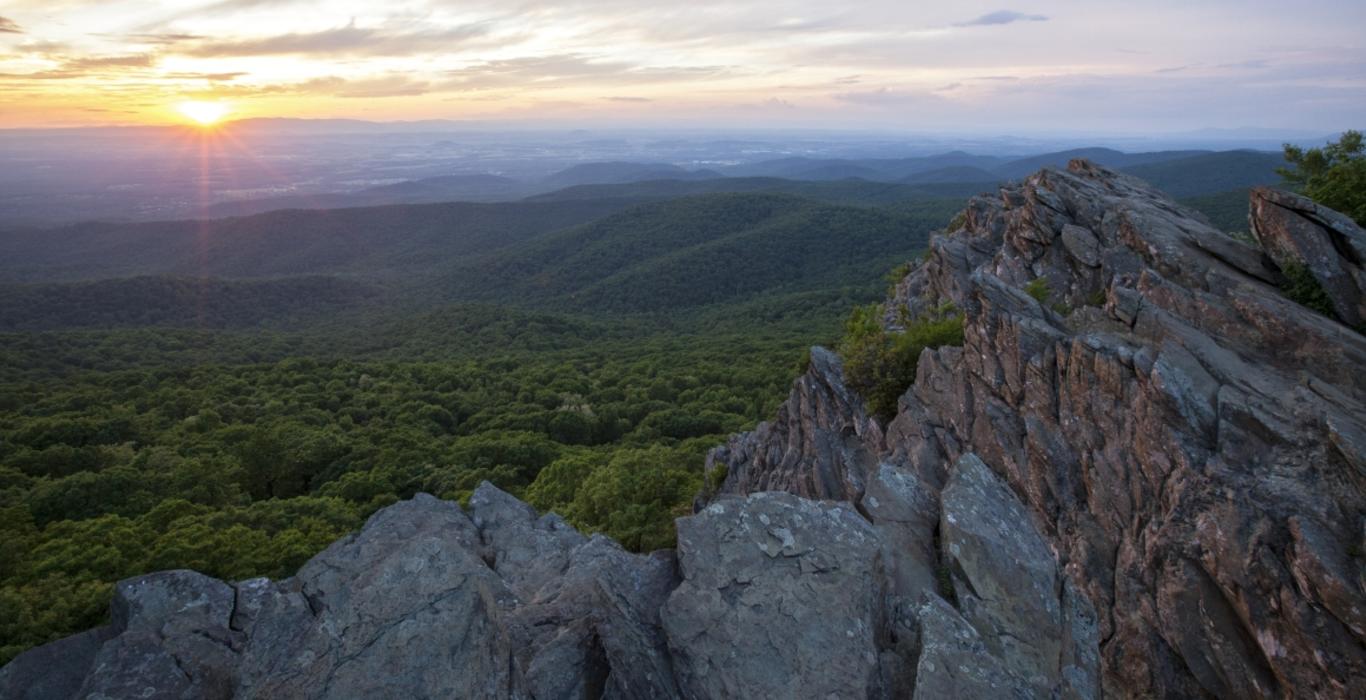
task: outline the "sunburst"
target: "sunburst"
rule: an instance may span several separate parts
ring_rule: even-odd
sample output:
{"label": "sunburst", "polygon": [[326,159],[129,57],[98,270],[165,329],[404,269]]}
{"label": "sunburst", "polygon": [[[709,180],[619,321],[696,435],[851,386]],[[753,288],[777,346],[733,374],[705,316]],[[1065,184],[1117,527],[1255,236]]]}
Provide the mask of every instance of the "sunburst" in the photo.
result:
{"label": "sunburst", "polygon": [[206,127],[215,125],[223,119],[230,111],[228,105],[220,102],[196,101],[186,101],[177,105],[178,111],[183,115],[199,125]]}

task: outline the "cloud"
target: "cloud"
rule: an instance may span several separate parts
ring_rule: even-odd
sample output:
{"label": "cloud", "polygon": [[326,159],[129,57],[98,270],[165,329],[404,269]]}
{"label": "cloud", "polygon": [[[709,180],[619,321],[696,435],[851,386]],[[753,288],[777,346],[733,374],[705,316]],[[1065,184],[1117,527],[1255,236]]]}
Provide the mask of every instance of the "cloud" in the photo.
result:
{"label": "cloud", "polygon": [[5,17],[0,17],[0,33],[20,34],[25,33],[22,27],[14,21]]}
{"label": "cloud", "polygon": [[311,33],[292,33],[250,39],[211,41],[176,49],[177,53],[198,57],[232,57],[295,54],[314,54],[388,56],[399,56],[451,50],[460,43],[486,34],[487,26],[480,24],[468,24],[447,28],[404,31],[357,27],[354,20],[345,26]]}
{"label": "cloud", "polygon": [[205,72],[182,72],[166,73],[158,76],[162,78],[173,79],[196,80],[207,80],[212,82],[231,81],[248,74],[247,72],[219,72],[215,73]]}
{"label": "cloud", "polygon": [[506,88],[556,87],[573,84],[590,83],[601,85],[620,85],[700,79],[713,77],[726,73],[728,69],[721,66],[643,66],[624,61],[604,61],[587,55],[570,53],[542,56],[534,56],[488,61],[448,72],[449,79],[441,88],[451,90],[480,90]]}
{"label": "cloud", "polygon": [[156,56],[149,54],[129,54],[124,55],[90,56],[75,58],[64,58],[59,66],[48,70],[19,74],[7,73],[2,76],[9,79],[56,80],[81,78],[113,71],[124,71],[128,69],[151,68],[156,64]]}
{"label": "cloud", "polygon": [[902,107],[913,104],[921,104],[941,99],[931,94],[896,90],[885,87],[874,90],[832,94],[833,99],[854,104],[881,107]]}
{"label": "cloud", "polygon": [[133,33],[121,35],[113,35],[105,34],[99,36],[121,39],[134,43],[157,45],[172,45],[185,42],[205,40],[205,36],[197,34],[170,32],[164,33]]}
{"label": "cloud", "polygon": [[603,98],[603,99],[616,102],[639,103],[644,103],[653,102],[654,100],[650,98],[631,96],[611,96]]}
{"label": "cloud", "polygon": [[1050,18],[1043,15],[1023,13],[1011,10],[1000,10],[983,15],[972,20],[955,24],[954,26],[963,27],[993,26],[1010,24],[1018,22],[1041,22],[1046,21]]}
{"label": "cloud", "polygon": [[130,55],[90,56],[68,60],[62,65],[62,70],[84,70],[94,68],[105,68],[109,67],[126,68],[140,68],[151,67],[155,61],[155,57],[150,54],[128,54]]}
{"label": "cloud", "polygon": [[69,44],[63,42],[45,41],[30,41],[19,44],[18,49],[23,52],[35,54],[59,54],[67,51],[71,48]]}

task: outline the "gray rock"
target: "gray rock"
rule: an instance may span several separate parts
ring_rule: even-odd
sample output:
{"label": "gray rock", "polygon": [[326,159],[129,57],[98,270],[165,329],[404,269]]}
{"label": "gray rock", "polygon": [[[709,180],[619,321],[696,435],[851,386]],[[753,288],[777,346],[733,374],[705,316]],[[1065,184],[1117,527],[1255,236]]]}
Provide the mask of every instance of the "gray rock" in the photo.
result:
{"label": "gray rock", "polygon": [[822,348],[811,348],[808,371],[795,382],[791,396],[781,407],[774,421],[760,424],[754,432],[739,436],[708,454],[706,468],[709,472],[719,464],[727,465],[728,472],[722,488],[723,493],[747,493],[757,491],[780,490],[816,499],[857,500],[869,471],[878,464],[866,445],[881,442],[881,432],[877,423],[866,415],[862,400],[844,385],[842,363],[834,353]]}
{"label": "gray rock", "polygon": [[1098,267],[1101,263],[1099,243],[1096,237],[1089,229],[1071,223],[1063,225],[1061,239],[1066,249],[1076,260],[1089,267]]}
{"label": "gray rock", "polygon": [[1329,297],[1339,318],[1349,325],[1358,325],[1366,321],[1366,256],[1366,232],[1349,218],[1299,195],[1266,187],[1252,189],[1249,219],[1251,232],[1272,261],[1284,271],[1289,265],[1302,265],[1317,280]]}
{"label": "gray rock", "polygon": [[308,562],[286,586],[274,605],[265,608],[244,651],[241,697],[340,698],[505,697],[514,686],[510,640],[502,625],[503,607],[514,596],[471,546],[479,541],[475,526],[456,504],[422,495],[379,511],[358,534],[338,542]]}
{"label": "gray rock", "polygon": [[936,572],[938,555],[934,548],[934,538],[938,523],[939,502],[936,491],[909,472],[884,463],[872,475],[860,501],[860,511],[870,519],[879,534],[883,549],[882,558],[890,593],[895,596],[912,597],[923,591],[935,591],[938,585]]}
{"label": "gray rock", "polygon": [[868,697],[880,677],[876,639],[881,607],[880,539],[867,521],[848,505],[810,501],[782,493],[759,493],[743,498],[727,497],[716,501],[695,516],[678,520],[679,558],[683,580],[664,605],[664,623],[680,687],[687,698],[754,697]]}
{"label": "gray rock", "polygon": [[[1366,683],[1366,644],[1360,612],[1366,609],[1366,575],[1361,561],[1366,499],[1366,338],[1283,297],[1275,264],[1303,260],[1332,296],[1340,319],[1356,322],[1363,287],[1357,267],[1366,255],[1359,229],[1344,217],[1285,193],[1260,191],[1253,197],[1252,224],[1263,249],[1237,241],[1134,178],[1076,160],[1065,170],[1050,169],[968,204],[962,227],[932,240],[929,257],[896,286],[885,305],[886,323],[950,302],[965,312],[964,347],[925,351],[916,380],[877,443],[875,428],[857,430],[864,465],[892,464],[935,492],[951,478],[948,466],[972,452],[1018,496],[1044,545],[1011,543],[981,514],[939,534],[969,556],[946,559],[963,620],[1012,679],[1059,653],[1057,668],[1040,670],[1061,695],[1134,697],[1265,696],[1354,697]],[[741,493],[767,487],[810,483],[793,468],[818,474],[849,467],[797,437],[843,431],[863,418],[836,408],[837,386],[818,393],[794,389],[793,402],[825,401],[829,407],[788,413],[788,426],[736,439],[746,450],[716,455],[738,479],[721,490]],[[1063,633],[1039,655],[994,632],[1023,628],[1028,620],[1060,624]],[[1019,289],[1036,276],[1046,278],[1066,316],[1033,301]],[[1024,595],[1030,584],[1048,582],[1048,557],[1066,573],[1051,586],[1056,596]],[[939,496],[946,514],[967,504],[957,486]],[[782,479],[765,477],[775,462],[758,456],[781,453]],[[1022,605],[1017,611],[987,604],[1006,593]],[[1096,644],[1102,673],[1090,672]]]}
{"label": "gray rock", "polygon": [[0,697],[16,700],[65,700],[76,696],[103,644],[118,635],[119,631],[111,626],[104,626],[71,636],[24,652],[0,669]]}
{"label": "gray rock", "polygon": [[1061,630],[1060,592],[1053,555],[1029,521],[1029,514],[1003,483],[976,455],[966,454],[956,462],[942,496],[941,535],[945,555],[963,617],[977,630],[989,650],[1015,675],[1044,690],[1057,684],[1062,641]]}
{"label": "gray rock", "polygon": [[969,698],[980,699],[1011,698],[1022,700],[1042,697],[1038,689],[1010,674],[1004,667],[1000,659],[990,651],[979,633],[948,604],[940,598],[925,598],[917,611],[921,635],[921,649],[916,666],[913,700],[937,700],[943,698]]}

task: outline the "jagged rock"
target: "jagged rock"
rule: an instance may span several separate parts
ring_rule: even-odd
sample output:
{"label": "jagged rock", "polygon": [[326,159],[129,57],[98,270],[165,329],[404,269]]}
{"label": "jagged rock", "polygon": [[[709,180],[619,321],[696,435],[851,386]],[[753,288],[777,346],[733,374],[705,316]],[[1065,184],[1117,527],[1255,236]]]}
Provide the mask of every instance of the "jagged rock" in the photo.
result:
{"label": "jagged rock", "polygon": [[[469,509],[422,494],[376,513],[358,533],[334,543],[286,581],[256,579],[229,584],[190,571],[167,572],[123,581],[117,587],[112,625],[26,652],[0,671],[0,688],[6,698],[371,698],[428,697],[561,699],[580,698],[844,697],[891,699],[929,692],[918,688],[977,688],[965,673],[1044,695],[1083,688],[1067,697],[1095,698],[1096,634],[1094,616],[1075,615],[1026,632],[1030,641],[1057,652],[1047,674],[1012,660],[1010,648],[984,642],[973,623],[937,596],[935,534],[941,515],[937,492],[888,464],[880,466],[859,504],[809,500],[779,491],[726,497],[678,523],[680,550],[633,555],[603,536],[583,537],[553,514],[538,516],[529,506],[485,483],[471,496]],[[958,487],[948,491],[954,514],[972,511],[997,530],[1024,508],[985,466],[963,477],[956,466],[949,483],[971,480],[976,498],[958,499]],[[1025,591],[1051,587],[1061,576],[1046,553],[1037,568],[1012,571]],[[945,635],[971,636],[969,650]],[[1027,521],[1010,525],[1031,532]]]}
{"label": "jagged rock", "polygon": [[679,520],[679,557],[683,580],[664,607],[664,622],[681,688],[686,698],[761,697],[870,697],[879,679],[876,639],[881,607],[880,541],[868,522],[849,506],[805,500],[783,493],[762,493],[743,498],[722,498],[695,516]]}
{"label": "jagged rock", "polygon": [[808,370],[795,384],[790,398],[783,405],[774,421],[760,424],[755,431],[737,437],[708,456],[706,470],[712,470],[716,464],[728,464],[731,470],[724,481],[722,493],[746,493],[756,491],[780,490],[815,499],[851,500],[863,490],[863,482],[869,470],[877,464],[864,444],[881,442],[881,433],[877,423],[868,417],[861,398],[844,386],[842,362],[836,355],[822,348],[812,348]]}
{"label": "jagged rock", "polygon": [[870,478],[859,504],[860,511],[871,520],[882,541],[882,557],[890,594],[910,598],[922,591],[933,591],[937,589],[938,556],[933,544],[938,524],[939,503],[936,492],[911,473],[897,469],[889,464],[882,464]]}
{"label": "jagged rock", "polygon": [[979,633],[987,647],[1016,675],[1042,690],[1058,684],[1062,640],[1060,594],[1054,558],[1040,535],[1028,523],[1029,516],[1020,503],[1008,493],[1005,486],[977,456],[968,453],[958,460],[943,493],[941,533],[945,557],[963,616]]}
{"label": "jagged rock", "polygon": [[1328,296],[1339,318],[1350,325],[1359,325],[1366,321],[1366,232],[1349,218],[1299,195],[1266,187],[1252,189],[1249,219],[1252,234],[1274,263],[1283,270],[1292,265],[1302,266],[1317,280]]}
{"label": "jagged rock", "polygon": [[921,650],[917,662],[913,700],[936,700],[942,698],[1011,698],[1022,700],[1040,697],[1039,691],[1006,671],[1000,659],[990,652],[978,632],[941,599],[930,597],[925,599],[916,612],[921,634]]}
{"label": "jagged rock", "polygon": [[510,660],[512,643],[502,623],[504,607],[512,604],[513,594],[478,554],[479,531],[457,505],[424,495],[377,512],[357,535],[338,541],[307,563],[295,578],[281,583],[272,601],[262,607],[242,656],[241,697],[335,698],[500,697],[515,687]]}
{"label": "jagged rock", "polygon": [[673,554],[633,555],[603,537],[584,538],[553,514],[539,517],[526,505],[485,483],[472,497],[468,516],[458,505],[422,494],[376,513],[359,533],[340,540],[308,562],[295,577],[277,582],[259,578],[231,585],[190,571],[166,572],[122,581],[116,588],[111,625],[28,651],[0,670],[0,696],[8,698],[376,698],[449,697],[476,698],[679,697],[658,612],[679,579]]}
{"label": "jagged rock", "polygon": [[120,633],[113,626],[104,626],[68,637],[24,652],[0,669],[0,697],[16,700],[63,700],[76,697],[97,655],[104,644]]}
{"label": "jagged rock", "polygon": [[[1359,236],[1342,216],[1274,191],[1253,195],[1252,225],[1266,250],[1229,237],[1138,180],[1076,160],[1065,170],[1050,169],[970,203],[955,229],[932,240],[929,257],[897,285],[884,307],[887,326],[950,302],[964,312],[964,346],[924,352],[915,381],[884,431],[861,430],[862,462],[913,475],[947,511],[956,508],[949,465],[972,452],[1022,500],[1047,550],[1066,573],[1059,609],[1037,605],[1022,619],[997,619],[982,607],[960,560],[949,571],[965,622],[984,649],[1002,650],[1009,638],[995,633],[1031,620],[1064,620],[1057,690],[1064,695],[1139,697],[1353,697],[1366,685],[1366,563],[1366,337],[1283,297],[1276,263],[1303,259],[1327,290],[1334,284],[1339,318],[1351,322],[1362,285],[1352,266],[1363,259]],[[837,375],[823,375],[794,390],[792,402],[830,401],[830,407],[784,408],[789,423],[735,439],[747,450],[713,455],[733,475],[720,491],[731,493],[810,481],[788,467],[800,464],[818,474],[847,467],[816,450],[804,451],[800,437],[842,431],[863,417],[836,409]],[[1026,567],[1019,561],[985,561],[974,569],[996,585],[1012,569],[1044,581],[1048,567]],[[1003,651],[988,687],[1013,665],[1054,654]],[[765,481],[772,464],[750,456],[782,453],[783,479]],[[979,520],[968,522],[984,551],[1000,550]],[[1042,304],[1021,291],[1025,283],[1045,279],[1048,297]],[[1073,631],[1071,622],[1094,615],[1096,635]],[[1096,644],[1103,669],[1099,679],[1085,670]],[[817,380],[828,387],[816,394],[805,388]],[[854,503],[864,496],[848,479]]]}

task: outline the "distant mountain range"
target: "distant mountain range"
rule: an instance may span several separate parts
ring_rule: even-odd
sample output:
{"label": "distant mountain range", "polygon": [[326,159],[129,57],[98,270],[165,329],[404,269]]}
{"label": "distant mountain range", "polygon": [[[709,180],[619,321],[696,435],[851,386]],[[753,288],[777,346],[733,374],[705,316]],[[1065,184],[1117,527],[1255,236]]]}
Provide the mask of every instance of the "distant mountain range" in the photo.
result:
{"label": "distant mountain range", "polygon": [[[326,316],[381,307],[405,314],[450,303],[478,302],[588,314],[627,312],[673,312],[715,304],[742,303],[763,296],[800,294],[854,287],[865,289],[885,271],[916,254],[961,204],[961,199],[932,200],[912,210],[833,203],[776,192],[712,192],[657,200],[619,196],[629,185],[599,185],[601,196],[518,202],[397,205],[331,210],[288,210],[217,220],[134,224],[92,223],[47,230],[13,231],[0,236],[0,330],[164,325],[230,327],[287,324],[312,312]],[[845,189],[847,183],[809,183]],[[697,186],[714,180],[674,183]]]}
{"label": "distant mountain range", "polygon": [[[1255,151],[1127,153],[1085,148],[1012,160],[957,152],[922,158],[843,160],[788,158],[719,169],[688,169],[668,163],[601,162],[575,165],[533,182],[494,175],[466,174],[417,179],[337,194],[281,197],[219,205],[210,212],[250,216],[144,223],[87,223],[52,229],[21,229],[0,233],[0,329],[78,328],[101,324],[229,327],[287,324],[316,312],[331,316],[349,309],[401,307],[405,313],[450,303],[509,304],[527,309],[590,314],[675,312],[719,304],[740,304],[861,287],[917,252],[970,195],[992,190],[997,183],[1081,156],[1122,169],[1190,202],[1223,230],[1245,230],[1248,187],[1276,182],[1280,155]],[[107,305],[137,313],[103,313]]]}
{"label": "distant mountain range", "polygon": [[[204,209],[205,217],[246,215],[287,208],[315,209],[456,201],[566,200],[611,196],[649,199],[712,192],[782,192],[842,203],[885,203],[896,198],[911,200],[964,196],[988,190],[1005,181],[1018,180],[1044,167],[1064,167],[1070,159],[1084,158],[1137,175],[1177,197],[1199,196],[1280,182],[1275,170],[1284,163],[1280,154],[1255,151],[1168,151],[1129,153],[1103,148],[1087,148],[1048,153],[1016,159],[951,152],[935,156],[892,159],[816,159],[792,157],[713,169],[690,170],[674,164],[613,161],[578,164],[532,182],[488,174],[465,174],[419,179],[342,193],[283,196],[218,203]],[[834,183],[860,181],[877,185],[845,187],[843,193],[802,183]],[[632,185],[625,189],[576,189],[604,185]],[[911,185],[906,189],[891,189],[887,185]]]}

